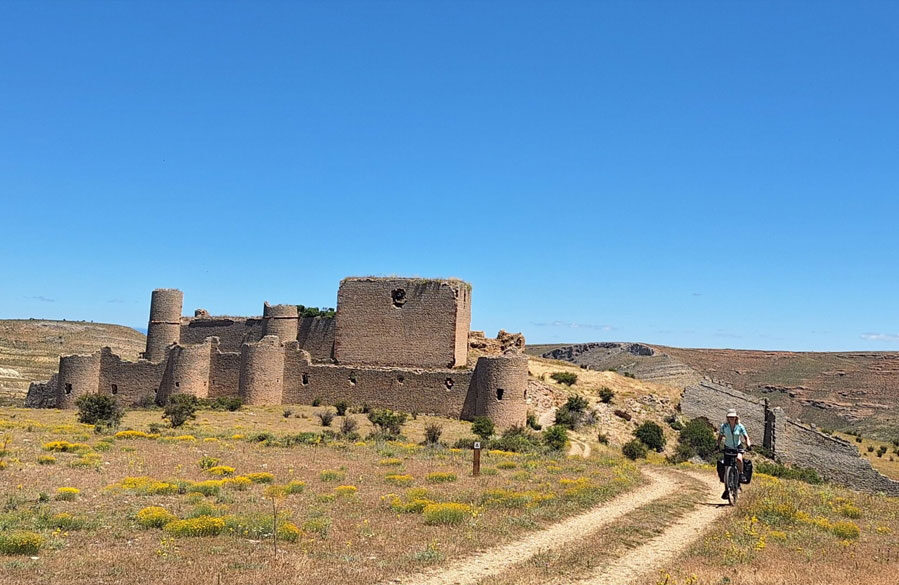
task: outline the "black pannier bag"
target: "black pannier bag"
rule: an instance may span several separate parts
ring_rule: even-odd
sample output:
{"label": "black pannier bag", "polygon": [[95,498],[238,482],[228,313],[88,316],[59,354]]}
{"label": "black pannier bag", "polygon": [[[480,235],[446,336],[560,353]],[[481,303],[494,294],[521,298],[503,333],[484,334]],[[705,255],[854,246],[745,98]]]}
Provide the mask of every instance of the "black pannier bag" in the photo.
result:
{"label": "black pannier bag", "polygon": [[744,471],[743,476],[741,479],[741,483],[747,484],[751,483],[752,476],[753,472],[753,466],[751,460],[744,460]]}
{"label": "black pannier bag", "polygon": [[723,483],[724,481],[725,465],[723,459],[719,459],[717,462],[717,472],[720,482]]}

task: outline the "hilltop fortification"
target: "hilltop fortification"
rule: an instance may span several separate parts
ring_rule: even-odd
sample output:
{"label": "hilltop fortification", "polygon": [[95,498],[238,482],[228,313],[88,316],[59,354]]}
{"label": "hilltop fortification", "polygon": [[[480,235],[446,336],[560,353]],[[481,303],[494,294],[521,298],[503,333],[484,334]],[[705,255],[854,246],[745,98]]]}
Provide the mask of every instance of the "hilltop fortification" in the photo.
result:
{"label": "hilltop fortification", "polygon": [[485,415],[502,427],[525,423],[527,408],[527,360],[521,353],[523,338],[514,347],[477,358],[472,367],[467,364],[471,314],[471,286],[461,280],[355,277],[340,282],[336,315],[303,316],[297,305],[264,303],[261,317],[212,316],[198,308],[193,317],[182,317],[183,293],[176,289],[159,289],[152,291],[146,349],[138,361],[125,361],[106,347],[89,354],[60,357],[58,373],[46,382],[31,383],[25,406],[72,408],[79,396],[92,393],[114,394],[123,405],[163,403],[174,394],[188,394],[203,398],[239,396],[245,403],[267,405],[338,401],[464,418]]}

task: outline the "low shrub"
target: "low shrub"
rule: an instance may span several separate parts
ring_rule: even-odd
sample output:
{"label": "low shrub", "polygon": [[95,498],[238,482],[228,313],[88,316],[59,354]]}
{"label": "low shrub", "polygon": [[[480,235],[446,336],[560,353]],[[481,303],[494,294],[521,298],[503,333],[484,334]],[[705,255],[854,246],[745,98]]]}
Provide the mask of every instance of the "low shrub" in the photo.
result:
{"label": "low shrub", "polygon": [[394,437],[398,437],[402,433],[402,428],[409,416],[405,413],[394,411],[387,409],[376,409],[370,410],[367,414],[369,420],[377,429],[380,434]]}
{"label": "low shrub", "polygon": [[358,491],[358,487],[351,485],[341,485],[334,488],[334,491],[337,496],[347,497],[355,495]]}
{"label": "low shrub", "polygon": [[151,506],[141,509],[136,515],[136,520],[139,525],[145,528],[162,528],[167,524],[176,520],[177,517],[163,508],[158,506]]}
{"label": "low shrub", "polygon": [[609,441],[609,437],[606,433],[600,432],[599,431],[597,438],[598,442],[601,444],[605,445],[609,445],[610,439]]}
{"label": "low shrub", "polygon": [[214,496],[219,494],[224,484],[224,480],[205,480],[207,481],[194,482],[187,487],[187,493],[199,493],[205,496]]}
{"label": "low shrub", "polygon": [[473,420],[471,429],[473,434],[481,439],[481,441],[486,442],[495,432],[495,425],[488,417],[479,416]]}
{"label": "low shrub", "polygon": [[54,456],[50,455],[40,455],[37,459],[37,463],[41,465],[50,465],[55,464],[57,460]]}
{"label": "low shrub", "polygon": [[54,441],[46,443],[42,445],[43,450],[55,452],[64,452],[71,453],[92,450],[89,445],[82,443],[71,443],[67,441],[61,440],[59,441]]}
{"label": "low shrub", "polygon": [[649,448],[659,452],[663,450],[666,443],[666,439],[661,428],[657,423],[650,421],[644,421],[634,432],[634,436],[645,444]]}
{"label": "low shrub", "polygon": [[176,394],[169,397],[168,401],[164,408],[162,418],[168,420],[172,428],[178,428],[188,421],[196,418],[196,410],[200,407],[196,396],[185,394]]}
{"label": "low shrub", "polygon": [[543,441],[545,446],[552,451],[562,451],[566,446],[568,442],[567,428],[561,425],[555,425],[543,431]]}
{"label": "low shrub", "polygon": [[542,426],[537,421],[536,415],[532,412],[528,412],[526,419],[526,426],[536,431],[542,430]]}
{"label": "low shrub", "polygon": [[287,495],[296,494],[300,493],[304,491],[306,485],[304,481],[297,480],[293,480],[284,485],[284,493]]}
{"label": "low shrub", "polygon": [[230,466],[222,465],[213,465],[213,466],[206,468],[205,471],[213,475],[220,476],[229,476],[234,474],[235,468]]}
{"label": "low shrub", "polygon": [[156,439],[160,436],[158,434],[150,433],[145,432],[136,430],[126,430],[117,432],[114,436],[117,439],[136,439],[140,438],[147,439]]}
{"label": "low shrub", "polygon": [[315,518],[311,518],[305,521],[302,525],[302,531],[309,534],[315,534],[322,538],[326,538],[331,525],[330,519],[323,517],[319,517]]}
{"label": "low shrub", "polygon": [[0,532],[0,553],[7,555],[25,555],[32,556],[36,555],[45,543],[45,538],[41,535],[32,531],[7,531]]}
{"label": "low shrub", "polygon": [[171,535],[178,537],[195,537],[214,536],[220,534],[225,526],[225,522],[221,517],[205,516],[197,516],[199,517],[182,520],[175,520],[168,523],[164,526],[164,530]]}
{"label": "low shrub", "polygon": [[358,426],[358,422],[350,416],[345,416],[341,423],[340,434],[349,440],[353,440],[359,436],[356,432]]}
{"label": "low shrub", "polygon": [[844,503],[837,508],[837,511],[842,515],[849,518],[856,519],[861,517],[862,513],[860,508],[850,503]]}
{"label": "low shrub", "polygon": [[224,487],[238,491],[243,491],[249,488],[254,483],[249,478],[242,476],[235,476],[223,480],[223,487]]}
{"label": "low shrub", "polygon": [[86,523],[85,518],[67,513],[64,512],[55,514],[46,520],[47,527],[66,531],[73,530],[78,530],[83,529]]}
{"label": "low shrub", "polygon": [[704,419],[700,418],[694,418],[685,424],[678,437],[679,448],[678,455],[681,461],[689,459],[695,455],[707,461],[713,461],[717,450],[717,444],[715,431],[711,424]]}
{"label": "low shrub", "polygon": [[444,483],[453,482],[457,480],[457,474],[450,472],[433,472],[426,475],[426,480],[431,483]]}
{"label": "low shrub", "polygon": [[777,463],[765,461],[756,461],[754,464],[754,471],[760,473],[765,474],[784,479],[793,479],[803,481],[807,483],[815,485],[823,483],[822,478],[818,475],[817,471],[811,468],[787,466]]}
{"label": "low shrub", "polygon": [[606,404],[610,404],[614,397],[615,393],[610,388],[606,387],[602,387],[599,391],[598,395],[602,403]]}
{"label": "low shrub", "polygon": [[831,529],[832,533],[838,537],[844,539],[857,539],[860,535],[860,529],[855,523],[848,521],[840,521],[832,524]]}
{"label": "low shrub", "polygon": [[451,503],[434,503],[426,505],[422,511],[424,518],[425,524],[432,525],[454,525],[459,524],[472,514],[472,509],[470,505],[450,502]]}
{"label": "low shrub", "polygon": [[629,459],[634,460],[646,457],[648,451],[646,446],[640,439],[633,439],[622,446],[622,454]]}
{"label": "low shrub", "polygon": [[436,423],[430,423],[425,426],[425,438],[424,443],[427,445],[435,445],[439,444],[443,430],[442,426]]}
{"label": "low shrub", "polygon": [[413,476],[408,474],[385,474],[385,481],[392,484],[397,485],[404,486],[411,485],[414,481]]}
{"label": "low shrub", "polygon": [[220,463],[220,459],[213,457],[204,455],[198,462],[199,467],[204,470],[208,470],[209,469],[218,466]]}
{"label": "low shrub", "polygon": [[324,470],[319,473],[320,480],[324,482],[335,481],[342,479],[345,475],[344,472],[337,470]]}
{"label": "low shrub", "polygon": [[267,472],[256,472],[243,475],[254,483],[265,484],[271,484],[274,480],[274,474]]}
{"label": "low shrub", "polygon": [[113,396],[102,394],[95,394],[86,394],[81,396],[76,399],[75,403],[78,410],[78,419],[81,423],[93,425],[103,425],[109,427],[117,427],[124,415],[124,411]]}
{"label": "low shrub", "polygon": [[339,416],[345,416],[349,406],[346,401],[341,400],[335,403],[334,406],[336,410],[336,414]]}
{"label": "low shrub", "polygon": [[489,449],[520,453],[536,452],[541,450],[541,438],[540,434],[531,431],[524,427],[515,425],[505,430],[499,438],[491,439],[487,445]]}
{"label": "low shrub", "polygon": [[56,489],[56,500],[65,501],[71,501],[75,500],[80,493],[80,489],[73,487],[61,487]]}
{"label": "low shrub", "polygon": [[570,372],[554,372],[550,374],[551,378],[557,382],[565,385],[570,386],[574,385],[577,381],[578,377],[576,373]]}
{"label": "low shrub", "polygon": [[320,411],[315,414],[319,419],[322,426],[326,427],[330,426],[335,416],[334,413],[329,410],[327,411]]}

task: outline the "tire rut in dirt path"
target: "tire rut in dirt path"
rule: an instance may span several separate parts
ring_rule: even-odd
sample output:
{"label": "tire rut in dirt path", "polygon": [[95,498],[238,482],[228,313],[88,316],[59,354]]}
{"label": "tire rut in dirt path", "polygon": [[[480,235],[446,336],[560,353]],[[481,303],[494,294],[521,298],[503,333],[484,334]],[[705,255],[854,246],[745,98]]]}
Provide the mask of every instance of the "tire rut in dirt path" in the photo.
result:
{"label": "tire rut in dirt path", "polygon": [[656,470],[642,470],[649,479],[649,483],[601,504],[589,511],[562,521],[519,540],[500,547],[458,559],[445,569],[408,576],[389,582],[407,585],[463,585],[472,584],[486,577],[494,575],[543,551],[563,546],[568,543],[579,539],[611,523],[622,516],[666,495],[672,489],[672,478],[677,475]]}
{"label": "tire rut in dirt path", "polygon": [[660,569],[680,552],[688,547],[697,539],[704,529],[717,519],[728,508],[716,499],[720,485],[715,475],[686,472],[687,475],[704,483],[709,487],[709,495],[703,498],[694,510],[674,523],[660,535],[629,551],[585,579],[573,581],[571,585],[622,585],[635,583],[638,579],[647,578],[652,571]]}
{"label": "tire rut in dirt path", "polygon": [[570,438],[570,445],[568,455],[571,456],[580,456],[586,458],[590,456],[593,451],[588,442],[574,438]]}

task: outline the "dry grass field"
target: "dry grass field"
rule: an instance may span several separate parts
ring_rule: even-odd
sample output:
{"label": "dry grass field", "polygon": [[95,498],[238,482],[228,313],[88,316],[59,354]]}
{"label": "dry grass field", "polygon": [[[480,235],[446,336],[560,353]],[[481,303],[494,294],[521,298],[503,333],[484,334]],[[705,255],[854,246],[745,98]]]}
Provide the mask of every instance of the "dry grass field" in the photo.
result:
{"label": "dry grass field", "polygon": [[736,508],[730,509],[720,521],[668,567],[642,582],[646,585],[707,585],[718,584],[747,585],[815,585],[826,584],[853,585],[894,585],[899,574],[899,498],[862,494],[828,485],[816,486],[757,474]]}
{"label": "dry grass field", "polygon": [[[857,446],[861,455],[871,462],[872,466],[883,474],[894,479],[899,480],[899,448],[891,442],[879,441],[866,437],[862,437],[861,443],[857,441],[855,436],[849,435],[842,433],[835,433],[835,435],[846,440],[851,442]],[[885,450],[882,455],[878,457],[878,451]]]}
{"label": "dry grass field", "polygon": [[[315,414],[325,407],[245,407],[237,412],[200,411],[196,420],[175,431],[164,427],[158,410],[128,412],[121,424],[119,436],[95,434],[93,427],[76,423],[76,412],[0,408],[0,447],[6,441],[0,472],[0,584],[65,583],[78,584],[129,583],[371,583],[410,574],[518,538],[636,487],[642,481],[636,467],[604,451],[589,458],[485,452],[481,477],[471,477],[471,451],[421,446],[426,423],[441,423],[445,442],[469,436],[468,423],[422,416],[404,426],[405,442],[333,440],[318,443],[316,437],[323,429]],[[363,437],[371,430],[364,414],[352,414]],[[272,537],[274,515],[277,519],[277,554]],[[338,431],[343,417],[337,417],[330,427]]]}

